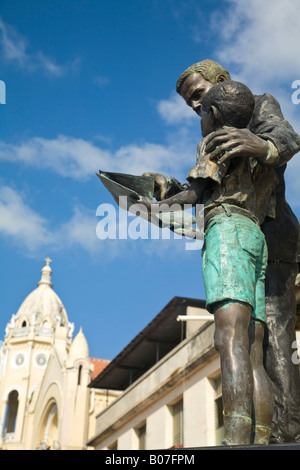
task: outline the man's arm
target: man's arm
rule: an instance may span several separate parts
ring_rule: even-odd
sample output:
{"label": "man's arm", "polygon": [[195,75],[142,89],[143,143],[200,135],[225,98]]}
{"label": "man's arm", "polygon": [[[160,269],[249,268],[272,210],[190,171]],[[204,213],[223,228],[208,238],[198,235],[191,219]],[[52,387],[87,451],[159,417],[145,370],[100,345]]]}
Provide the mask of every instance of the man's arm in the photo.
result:
{"label": "man's arm", "polygon": [[255,102],[256,102],[253,116],[249,125],[249,129],[255,134],[265,140],[271,141],[277,150],[278,154],[278,159],[275,166],[281,166],[288,162],[300,149],[300,136],[296,133],[291,125],[285,120],[280,106],[277,100],[271,95],[267,93],[260,96],[255,96]]}
{"label": "man's arm", "polygon": [[292,156],[300,150],[300,136],[294,131],[292,127],[284,118],[279,104],[275,98],[268,94],[255,97],[256,102],[255,107],[251,121],[248,129],[225,128],[217,131],[208,136],[207,145],[207,151],[210,152],[210,158],[218,158],[220,163],[236,157],[245,156],[257,158],[263,163],[277,167],[283,165],[292,158]]}

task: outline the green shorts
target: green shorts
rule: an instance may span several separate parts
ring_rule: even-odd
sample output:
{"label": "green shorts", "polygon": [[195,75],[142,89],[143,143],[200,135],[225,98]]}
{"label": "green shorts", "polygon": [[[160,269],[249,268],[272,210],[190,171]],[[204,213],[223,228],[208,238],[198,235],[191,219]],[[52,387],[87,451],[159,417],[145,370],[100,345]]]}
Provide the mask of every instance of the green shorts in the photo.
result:
{"label": "green shorts", "polygon": [[213,313],[216,303],[227,301],[246,303],[252,307],[252,317],[250,318],[266,322],[265,298],[265,275],[268,257],[266,241],[264,235],[257,224],[245,216],[233,213],[229,216],[226,213],[214,216],[209,222],[205,232],[204,245],[202,251],[202,269],[206,295],[206,309]]}

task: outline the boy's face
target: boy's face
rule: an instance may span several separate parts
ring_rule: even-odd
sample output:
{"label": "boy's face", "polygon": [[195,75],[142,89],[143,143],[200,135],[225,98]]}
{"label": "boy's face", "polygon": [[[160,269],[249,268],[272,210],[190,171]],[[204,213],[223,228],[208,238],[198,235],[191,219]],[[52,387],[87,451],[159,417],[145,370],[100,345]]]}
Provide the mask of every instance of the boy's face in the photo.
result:
{"label": "boy's face", "polygon": [[214,129],[214,125],[213,116],[212,112],[207,112],[202,110],[201,115],[201,126],[202,136],[205,137],[216,129]]}

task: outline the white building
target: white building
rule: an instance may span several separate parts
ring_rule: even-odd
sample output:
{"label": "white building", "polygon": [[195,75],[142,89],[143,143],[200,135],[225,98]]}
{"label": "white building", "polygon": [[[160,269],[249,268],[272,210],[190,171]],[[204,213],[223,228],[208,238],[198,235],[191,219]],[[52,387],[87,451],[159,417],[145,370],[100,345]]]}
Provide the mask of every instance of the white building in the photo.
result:
{"label": "white building", "polygon": [[[91,384],[91,386],[112,389],[123,390],[122,394],[97,416],[95,436],[87,443],[97,449],[135,450],[140,449],[163,449],[182,446],[186,447],[213,446],[221,442],[223,434],[220,367],[218,355],[213,346],[214,323],[213,317],[204,309],[205,301],[183,298],[174,298],[134,340],[123,350]],[[177,321],[177,316],[187,316],[193,319],[196,315],[200,320]]]}
{"label": "white building", "polygon": [[[175,447],[193,448],[219,445],[223,438],[223,423],[220,368],[219,357],[214,348],[214,327],[213,316],[206,311],[204,301],[184,298],[174,298],[154,319],[92,382],[91,386],[116,390],[123,390],[122,394],[96,417],[96,425],[95,434],[88,444],[99,450],[118,449],[116,450],[163,449]],[[300,317],[300,280],[298,276],[296,291],[298,307],[298,320]],[[300,320],[296,324],[298,348],[300,343]],[[178,315],[187,321],[177,322]]]}
{"label": "white building", "polygon": [[27,296],[16,314],[12,316],[6,328],[4,341],[0,351],[0,449],[19,450],[44,449],[86,449],[86,443],[89,437],[89,433],[93,434],[95,429],[95,417],[118,393],[110,394],[105,391],[88,387],[91,379],[101,371],[109,362],[90,358],[87,341],[81,329],[73,341],[74,324],[69,323],[66,311],[60,299],[52,288],[50,261],[47,257],[38,286]]}

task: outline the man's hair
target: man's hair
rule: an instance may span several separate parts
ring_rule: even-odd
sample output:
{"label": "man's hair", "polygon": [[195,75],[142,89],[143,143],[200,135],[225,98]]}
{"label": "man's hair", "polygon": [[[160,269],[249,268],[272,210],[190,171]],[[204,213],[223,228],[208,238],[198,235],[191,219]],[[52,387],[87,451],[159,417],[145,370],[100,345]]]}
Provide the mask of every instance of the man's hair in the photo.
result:
{"label": "man's hair", "polygon": [[220,75],[224,76],[227,81],[231,79],[229,72],[222,66],[213,60],[207,59],[206,60],[196,63],[191,66],[183,72],[180,76],[177,81],[176,87],[176,91],[180,94],[181,89],[184,82],[189,75],[193,73],[199,73],[203,78],[211,83],[216,84],[214,83],[219,83],[219,79]]}
{"label": "man's hair", "polygon": [[228,80],[217,85],[211,88],[205,95],[202,102],[202,110],[208,113],[215,108],[220,112],[223,125],[239,128],[246,128],[249,123],[252,116],[255,104],[254,96],[248,87],[242,83],[230,80]]}

